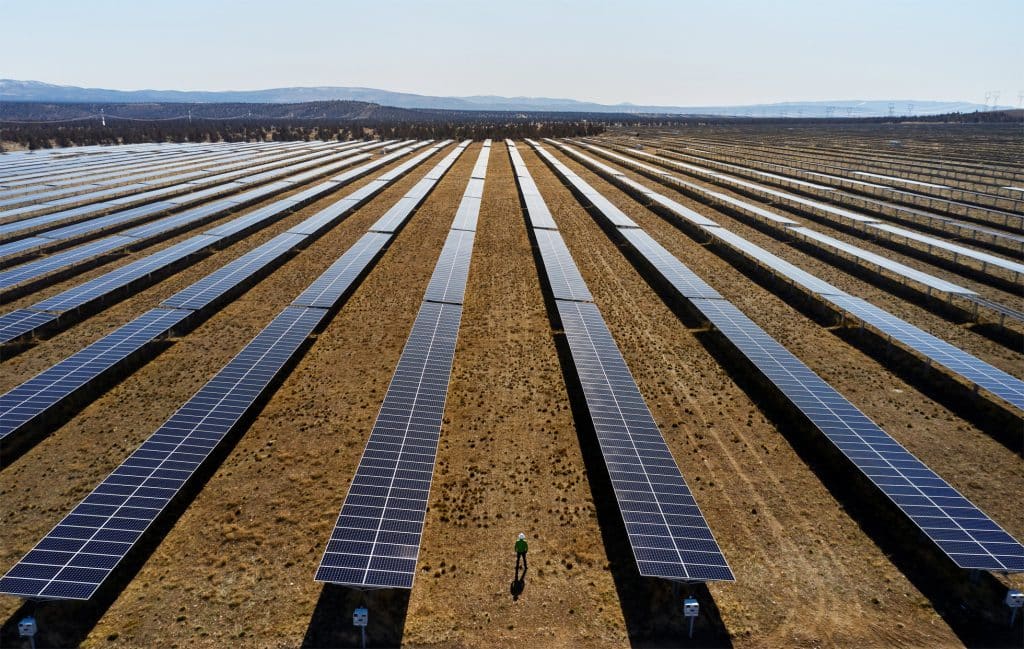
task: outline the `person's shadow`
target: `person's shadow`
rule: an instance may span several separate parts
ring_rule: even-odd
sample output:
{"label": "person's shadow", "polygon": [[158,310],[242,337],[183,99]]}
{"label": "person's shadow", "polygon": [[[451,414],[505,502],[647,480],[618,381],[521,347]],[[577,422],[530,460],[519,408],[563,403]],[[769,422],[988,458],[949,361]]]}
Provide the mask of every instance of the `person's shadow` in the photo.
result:
{"label": "person's shadow", "polygon": [[525,588],[525,579],[527,571],[527,567],[524,565],[521,573],[517,562],[514,578],[510,585],[510,591],[513,601],[517,601]]}

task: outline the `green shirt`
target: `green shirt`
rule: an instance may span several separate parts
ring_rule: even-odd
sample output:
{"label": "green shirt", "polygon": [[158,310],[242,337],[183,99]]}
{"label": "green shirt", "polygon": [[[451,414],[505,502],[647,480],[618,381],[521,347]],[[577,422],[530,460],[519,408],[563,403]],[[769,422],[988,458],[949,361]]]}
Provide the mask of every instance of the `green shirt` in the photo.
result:
{"label": "green shirt", "polygon": [[528,549],[528,545],[525,539],[518,539],[515,544],[515,549],[516,553],[526,553]]}

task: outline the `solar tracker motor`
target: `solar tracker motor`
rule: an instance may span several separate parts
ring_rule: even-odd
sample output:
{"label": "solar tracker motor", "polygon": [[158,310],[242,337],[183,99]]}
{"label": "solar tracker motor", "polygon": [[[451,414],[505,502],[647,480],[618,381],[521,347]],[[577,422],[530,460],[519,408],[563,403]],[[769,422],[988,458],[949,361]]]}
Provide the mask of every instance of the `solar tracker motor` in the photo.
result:
{"label": "solar tracker motor", "polygon": [[1010,626],[1013,626],[1017,613],[1024,605],[1024,592],[1018,590],[1012,589],[1007,592],[1005,600],[1006,605],[1011,609]]}
{"label": "solar tracker motor", "polygon": [[35,649],[35,645],[34,636],[36,635],[38,628],[35,618],[31,616],[27,616],[18,623],[19,636],[25,638],[25,637],[29,638],[30,648]]}
{"label": "solar tracker motor", "polygon": [[689,619],[689,637],[692,637],[694,624],[695,620],[699,614],[699,602],[694,597],[688,597],[684,599],[683,606],[683,616]]}

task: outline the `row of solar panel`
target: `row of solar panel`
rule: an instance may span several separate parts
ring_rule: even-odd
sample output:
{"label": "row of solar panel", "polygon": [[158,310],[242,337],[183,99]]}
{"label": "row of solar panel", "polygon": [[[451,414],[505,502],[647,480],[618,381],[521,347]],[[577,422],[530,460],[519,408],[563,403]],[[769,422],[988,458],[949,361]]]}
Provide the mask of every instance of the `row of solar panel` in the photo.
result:
{"label": "row of solar panel", "polygon": [[[0,226],[0,234],[6,241],[0,248],[0,257],[11,256],[6,245],[12,241],[28,235],[53,241],[72,239],[92,231],[86,225],[102,215],[115,216],[122,210],[155,202],[173,203],[172,207],[200,202],[210,197],[243,189],[247,186],[313,167],[337,156],[335,152],[327,150],[307,153],[274,154],[270,161],[254,165],[239,165],[232,171],[220,171],[201,180],[193,180],[117,198],[78,206],[39,216],[14,221]],[[47,241],[36,241],[39,246],[47,245]],[[122,221],[109,220],[108,226]],[[140,189],[146,189],[146,185],[138,184]]]}
{"label": "row of solar panel", "polygon": [[241,156],[251,160],[250,164],[263,163],[285,156],[297,155],[328,149],[339,151],[359,143],[333,144],[326,147],[311,148],[295,143],[287,148],[262,146],[257,149],[243,149],[228,151],[183,153],[166,159],[161,155],[148,162],[133,161],[114,167],[82,174],[62,175],[51,174],[41,178],[35,183],[0,191],[0,196],[5,201],[22,200],[26,197],[55,192],[71,193],[87,191],[100,187],[142,182],[154,182],[167,183],[167,178],[182,180],[188,180],[180,177],[182,172],[189,173],[193,166],[207,167],[210,160],[226,163],[219,169],[201,171],[201,175],[220,175],[235,168],[234,161]]}
{"label": "row of solar panel", "polygon": [[[175,497],[287,366],[311,334],[328,315],[334,303],[313,307],[297,304],[305,300],[301,297],[286,308],[221,370],[156,431],[0,580],[0,592],[30,598],[53,599],[89,599],[134,547],[141,536]],[[317,293],[322,300],[330,293],[339,299],[351,287],[337,280],[339,274],[355,279],[371,264],[376,255],[367,255],[365,249],[356,247],[348,251],[313,284],[328,284],[331,289]],[[353,257],[362,259],[363,267],[351,273]],[[394,170],[383,175],[393,181],[402,175]],[[453,160],[446,158],[437,166],[450,166]],[[422,156],[444,147],[444,142]]]}
{"label": "row of solar panel", "polygon": [[[361,588],[412,588],[460,322],[475,232],[456,228],[461,203],[428,285],[422,303],[399,360],[347,494],[316,573],[315,580]],[[484,142],[461,202],[481,200],[491,142]]]}
{"label": "row of solar panel", "polygon": [[[60,157],[39,152],[33,153],[32,157],[17,161],[17,154],[6,154],[0,161],[0,165],[6,171],[0,182],[0,193],[6,195],[34,186],[51,183],[77,182],[82,178],[89,179],[124,168],[145,165],[159,164],[163,161],[200,154],[228,151],[283,150],[300,148],[312,150],[311,143],[254,142],[250,143],[218,143],[212,146],[191,145],[171,146],[160,149],[143,149],[125,145],[97,154]],[[86,147],[75,147],[78,152]]]}
{"label": "row of solar panel", "polygon": [[882,232],[924,245],[929,253],[936,249],[944,250],[956,260],[960,257],[972,259],[982,265],[982,270],[986,272],[989,265],[1009,272],[1015,281],[1020,281],[1024,268],[1023,264],[988,253],[887,223],[875,217],[869,217],[850,210],[738,179],[731,176],[638,150],[630,150],[631,154],[654,160],[660,164],[683,169],[723,184],[740,187],[759,195],[768,196],[789,204],[793,204],[861,225],[865,229],[876,230]]}
{"label": "row of solar panel", "polygon": [[[262,152],[234,151],[232,152],[184,156],[174,161],[162,161],[148,165],[135,165],[113,170],[96,178],[60,181],[60,185],[28,186],[31,191],[0,199],[0,207],[7,209],[25,203],[33,203],[37,211],[47,211],[51,208],[76,203],[89,203],[106,198],[111,198],[149,188],[156,188],[198,179],[216,172],[253,164],[258,160],[272,155],[273,151]],[[10,216],[6,211],[0,209],[0,218],[6,218]]]}
{"label": "row of solar panel", "polygon": [[[660,201],[678,216],[698,227],[718,241],[741,252],[747,257],[768,268],[830,304],[838,311],[845,312],[871,326],[892,340],[928,360],[942,366],[955,375],[986,390],[1020,410],[1024,410],[1024,382],[956,347],[876,307],[868,308],[858,300],[841,290],[722,227],[705,217],[693,218],[694,212],[686,208],[678,209],[668,205],[668,201]],[[562,147],[589,165],[591,159],[575,149]],[[609,177],[615,182],[623,174],[614,171]],[[644,187],[646,195],[655,197],[658,193]],[[662,173],[660,177],[673,178],[668,174]]]}
{"label": "row of solar panel", "polygon": [[[673,157],[682,157],[716,169],[725,169],[741,175],[770,179],[779,185],[812,190],[813,195],[833,193],[838,199],[854,204],[861,203],[875,210],[888,210],[904,220],[919,221],[923,219],[933,226],[937,224],[958,234],[984,235],[998,239],[1005,238],[1021,242],[1019,235],[962,221],[954,217],[912,207],[907,204],[934,209],[938,203],[946,212],[963,211],[977,218],[997,219],[1011,217],[1022,218],[1015,209],[1018,202],[1013,198],[962,190],[954,190],[946,186],[863,172],[852,172],[858,175],[887,181],[914,185],[914,192],[904,187],[899,188],[867,181],[808,171],[783,165],[760,163],[786,175],[780,175],[756,168],[724,162],[706,152],[699,156],[672,150]],[[811,177],[858,192],[850,194],[793,177],[794,175]],[[920,194],[921,188],[939,189],[948,195]],[[1004,208],[997,205],[1000,201],[1008,204]],[[969,196],[971,200],[967,203],[963,199]],[[751,159],[745,158],[749,166]],[[956,197],[948,194],[957,193]],[[976,201],[988,203],[983,205]]]}
{"label": "row of solar panel", "polygon": [[[245,287],[251,278],[267,270],[286,255],[311,240],[387,186],[387,182],[370,195],[363,193],[361,199],[353,201],[350,195],[304,220],[299,226],[306,233],[284,232],[227,264],[163,301],[161,307],[147,312],[98,341],[49,368],[0,397],[0,442],[38,422],[70,397],[78,394],[102,376],[113,370],[146,345],[168,334],[195,313],[209,308]],[[422,143],[398,150],[353,170],[337,183],[338,188],[427,144]],[[305,293],[294,304],[301,306],[324,306],[325,301],[333,303],[328,289],[316,286],[318,300],[311,301]],[[401,164],[399,177],[439,150],[439,145]],[[359,242],[353,249],[375,255],[388,240],[383,236],[384,241]],[[278,211],[288,210],[292,206],[288,202],[272,206]],[[362,264],[365,256],[361,253],[346,257]]]}
{"label": "row of solar panel", "polygon": [[[992,520],[879,427],[844,397],[652,238],[636,228],[618,228],[617,232],[654,272],[674,288],[679,297],[693,305],[766,378],[883,493],[948,556],[961,568],[1024,572],[1024,548]],[[571,147],[559,144],[560,148],[581,160],[587,158]],[[555,159],[550,153],[537,146],[545,160]],[[611,222],[614,217],[599,211],[599,216]]]}
{"label": "row of solar panel", "polygon": [[[269,223],[304,203],[329,193],[363,173],[358,169],[344,173],[316,186],[314,194],[296,195],[279,200],[272,204],[156,252],[25,308],[16,310],[0,316],[0,342],[9,342],[35,333],[43,327],[56,325],[61,316],[108,297],[140,280],[151,278],[153,274],[215,245],[226,243],[255,228]],[[274,183],[249,192],[248,202],[271,196],[282,189]],[[26,318],[26,312],[44,313],[48,318]],[[327,167],[336,168],[340,163],[336,163]],[[342,166],[347,166],[352,161],[345,161]],[[69,315],[62,321],[67,325]],[[303,233],[310,234],[315,228]]]}
{"label": "row of solar panel", "polygon": [[[974,295],[973,291],[869,251],[817,232],[788,217],[758,206],[684,180],[676,178],[673,184],[684,188],[691,194],[720,203],[757,219],[782,228],[830,248],[844,252],[862,261],[882,267],[902,278],[914,280],[932,289],[955,295]],[[638,163],[612,151],[591,145],[584,145],[590,150],[625,164],[635,163],[635,168],[641,168],[649,172],[660,173],[656,168]],[[615,170],[595,160],[590,163],[607,174],[616,174]],[[627,178],[623,178],[632,189],[641,193],[647,192],[645,187]],[[700,222],[704,225],[714,224],[709,220]]]}
{"label": "row of solar panel", "polygon": [[[289,189],[304,181],[296,175],[234,196],[212,201],[173,215],[162,218],[111,236],[41,258],[0,272],[0,294],[29,283],[37,284],[56,272],[66,273],[71,269],[117,251],[137,249],[214,219],[225,214]],[[81,230],[85,225],[93,233],[109,227],[110,222],[117,221],[119,225],[127,219],[137,219],[138,210],[131,210],[130,214],[123,212],[60,229],[64,231]],[[310,170],[318,175],[325,175],[370,158],[368,153],[356,153]],[[326,186],[335,183],[333,179],[284,199],[296,206],[304,204],[322,194]],[[248,215],[252,224],[263,220],[258,213],[269,209],[265,207]],[[217,228],[216,236],[230,236],[233,227],[224,226]],[[149,214],[164,210],[159,202],[146,207]],[[380,145],[369,145],[358,150],[369,150]],[[238,229],[246,229],[242,221]]]}
{"label": "row of solar panel", "polygon": [[[560,233],[555,229],[533,228],[533,233],[580,384],[640,574],[672,580],[698,582],[735,579],[647,406]],[[616,209],[609,201],[532,141],[528,140],[548,162],[556,162],[576,193],[603,213]],[[641,232],[625,214],[618,212],[614,217],[624,232]],[[530,175],[523,163],[522,175]],[[515,145],[508,142],[511,152]]]}

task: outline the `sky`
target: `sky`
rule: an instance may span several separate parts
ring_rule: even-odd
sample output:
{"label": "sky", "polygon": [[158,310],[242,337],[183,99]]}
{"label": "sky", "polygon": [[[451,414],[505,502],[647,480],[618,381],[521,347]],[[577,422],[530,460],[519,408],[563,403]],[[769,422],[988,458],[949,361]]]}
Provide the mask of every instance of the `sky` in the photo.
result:
{"label": "sky", "polygon": [[986,91],[999,90],[1001,105],[1016,105],[1024,86],[1024,0],[635,0],[620,2],[549,0],[480,1],[202,0],[0,0],[0,21],[6,25],[0,43],[0,78],[117,89],[244,90],[291,86],[359,86],[442,96],[487,95],[553,97],[612,103],[695,106],[852,99],[904,99],[984,102]]}

